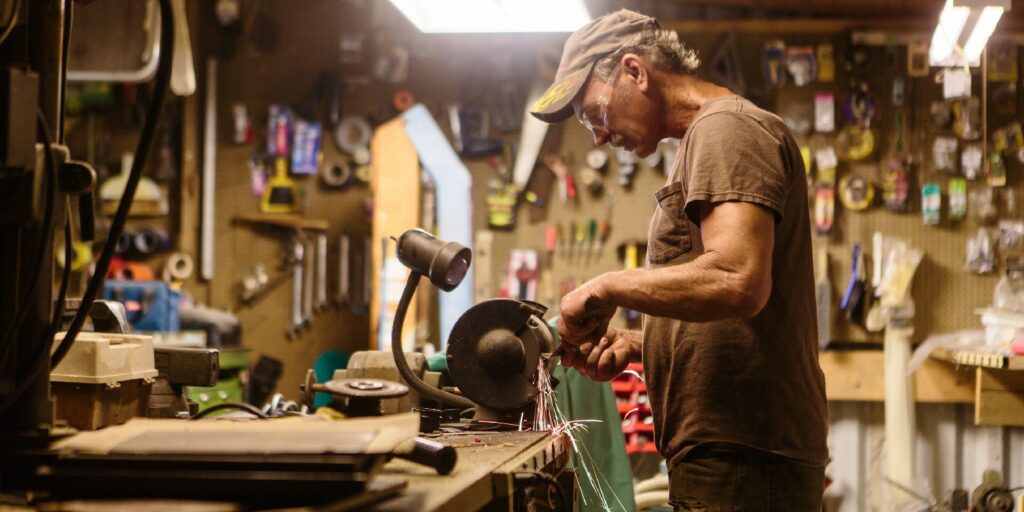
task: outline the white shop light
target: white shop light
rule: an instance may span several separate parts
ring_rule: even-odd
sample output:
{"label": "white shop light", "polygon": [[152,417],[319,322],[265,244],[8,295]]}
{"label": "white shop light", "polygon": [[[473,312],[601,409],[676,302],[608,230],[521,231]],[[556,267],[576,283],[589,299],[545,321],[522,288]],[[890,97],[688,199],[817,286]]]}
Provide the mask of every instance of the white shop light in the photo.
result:
{"label": "white shop light", "polygon": [[500,33],[523,32],[572,32],[589,22],[591,18],[582,0],[390,0],[392,4],[423,33]]}
{"label": "white shop light", "polygon": [[980,64],[980,56],[1003,13],[1010,9],[1010,0],[947,0],[940,15],[938,24],[933,35],[929,52],[929,61],[932,66],[950,67],[967,65],[976,66]]}

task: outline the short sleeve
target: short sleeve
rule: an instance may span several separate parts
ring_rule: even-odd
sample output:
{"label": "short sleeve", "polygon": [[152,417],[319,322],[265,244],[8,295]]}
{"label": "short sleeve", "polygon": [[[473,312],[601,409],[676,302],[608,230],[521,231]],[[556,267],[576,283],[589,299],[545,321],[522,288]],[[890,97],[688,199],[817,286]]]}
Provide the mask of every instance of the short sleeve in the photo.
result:
{"label": "short sleeve", "polygon": [[730,201],[752,202],[767,208],[774,213],[776,224],[782,220],[788,187],[788,176],[784,144],[753,117],[737,112],[719,112],[698,120],[692,128],[686,150],[686,172],[683,178],[686,188],[684,211],[689,220],[699,226],[701,203],[715,204]]}

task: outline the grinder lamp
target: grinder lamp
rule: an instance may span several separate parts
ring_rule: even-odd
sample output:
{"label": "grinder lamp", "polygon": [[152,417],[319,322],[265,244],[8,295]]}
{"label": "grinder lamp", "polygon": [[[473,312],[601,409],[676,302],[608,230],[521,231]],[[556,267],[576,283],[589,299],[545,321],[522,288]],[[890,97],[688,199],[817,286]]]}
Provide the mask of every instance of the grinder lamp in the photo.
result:
{"label": "grinder lamp", "polygon": [[414,272],[427,277],[433,285],[446,292],[455,289],[462,281],[468,272],[472,256],[471,250],[455,242],[446,242],[438,239],[426,231],[417,228],[406,231],[397,240],[397,257],[402,264]]}
{"label": "grinder lamp", "polygon": [[1011,0],[946,0],[933,36],[929,50],[929,61],[932,66],[954,67],[968,65],[977,67],[980,63],[980,56],[1003,13],[1010,10]]}

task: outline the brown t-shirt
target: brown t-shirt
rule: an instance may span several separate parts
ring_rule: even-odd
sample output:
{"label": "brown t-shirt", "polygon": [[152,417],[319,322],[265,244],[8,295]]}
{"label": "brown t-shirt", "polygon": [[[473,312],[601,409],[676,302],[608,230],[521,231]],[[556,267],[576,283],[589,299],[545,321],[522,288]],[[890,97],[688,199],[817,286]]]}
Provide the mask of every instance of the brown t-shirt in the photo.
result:
{"label": "brown t-shirt", "polygon": [[775,219],[771,293],[765,308],[752,319],[737,318],[710,322],[688,322],[650,316],[644,320],[643,355],[646,382],[654,418],[656,445],[672,467],[697,445],[712,444],[772,452],[787,457],[823,464],[827,459],[827,407],[823,377],[818,358],[810,231],[805,172],[798,146],[781,120],[739,96],[724,96],[704,103],[683,139],[667,185],[655,193],[658,205],[649,230],[647,268],[659,268],[688,263],[703,254],[700,220],[700,204],[739,201],[755,203],[773,212]]}

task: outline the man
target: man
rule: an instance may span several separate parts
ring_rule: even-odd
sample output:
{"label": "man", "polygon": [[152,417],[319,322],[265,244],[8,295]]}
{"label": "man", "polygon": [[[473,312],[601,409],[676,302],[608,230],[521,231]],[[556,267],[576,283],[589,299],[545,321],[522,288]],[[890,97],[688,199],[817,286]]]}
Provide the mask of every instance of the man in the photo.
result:
{"label": "man", "polygon": [[[694,74],[699,62],[694,52],[682,46],[674,32],[660,29],[655,19],[624,10],[594,20],[568,38],[554,84],[530,110],[544,122],[559,122],[575,115],[593,134],[595,143],[625,148],[644,158],[666,137],[682,139],[668,183],[655,193],[658,206],[649,226],[646,268],[602,274],[562,298],[559,332],[566,349],[561,363],[597,380],[607,380],[621,373],[629,362],[643,360],[655,428],[655,442],[670,466],[670,502],[677,510],[820,511],[826,459],[827,411],[823,376],[817,360],[816,323],[805,173],[798,146],[780,119],[719,86],[698,79]],[[645,313],[643,333],[607,327],[617,306]]]}

